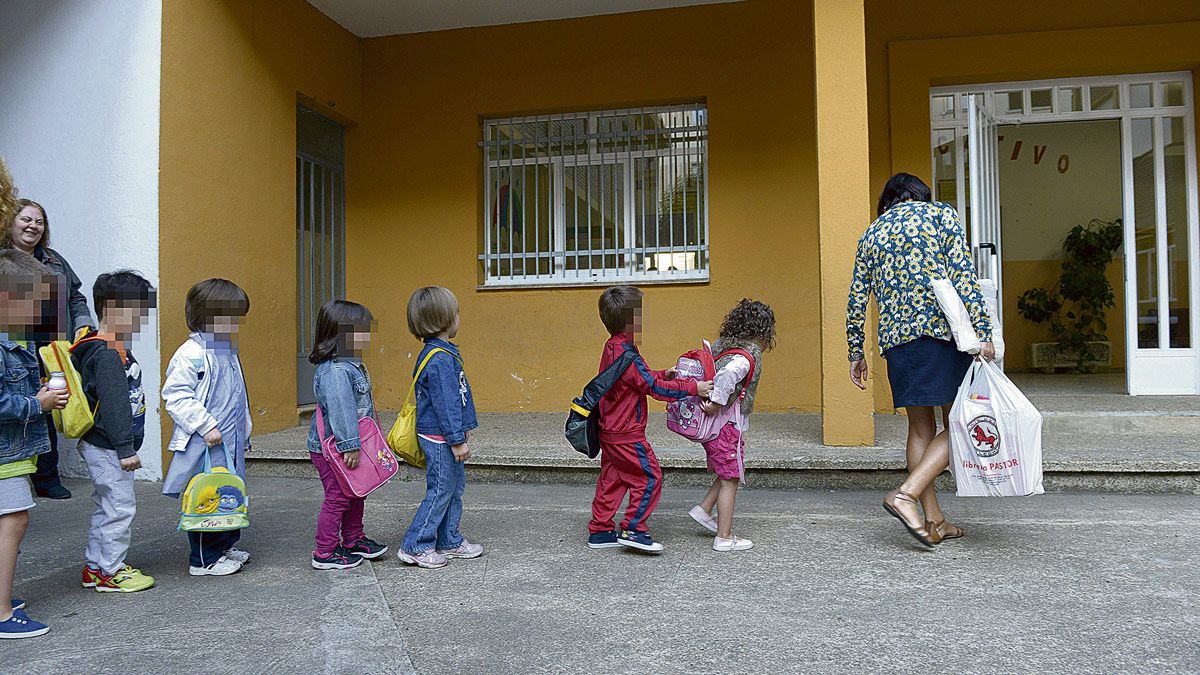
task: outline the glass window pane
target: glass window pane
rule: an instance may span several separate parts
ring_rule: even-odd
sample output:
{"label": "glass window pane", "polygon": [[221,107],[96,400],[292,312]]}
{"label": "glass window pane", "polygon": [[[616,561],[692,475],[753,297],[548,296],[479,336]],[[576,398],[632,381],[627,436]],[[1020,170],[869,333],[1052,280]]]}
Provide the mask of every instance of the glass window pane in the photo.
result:
{"label": "glass window pane", "polygon": [[1059,108],[1060,112],[1077,112],[1083,110],[1083,100],[1081,87],[1066,87],[1059,89]]}
{"label": "glass window pane", "polygon": [[1133,164],[1133,194],[1135,221],[1134,225],[1136,260],[1137,331],[1139,348],[1159,348],[1158,280],[1157,261],[1157,216],[1154,141],[1154,119],[1134,119],[1131,129]]}
{"label": "glass window pane", "polygon": [[1050,113],[1053,109],[1053,89],[1036,89],[1030,91],[1030,105],[1032,113]]}
{"label": "glass window pane", "polygon": [[1163,118],[1164,173],[1166,200],[1166,239],[1168,261],[1167,280],[1169,313],[1168,322],[1169,348],[1187,348],[1191,346],[1189,304],[1189,246],[1187,212],[1187,186],[1184,117]]}
{"label": "glass window pane", "polygon": [[954,95],[949,95],[935,96],[931,97],[931,117],[935,119],[952,119],[954,116]]}
{"label": "glass window pane", "polygon": [[1182,82],[1168,82],[1162,84],[1162,105],[1167,106],[1180,106],[1184,105],[1184,88]]}
{"label": "glass window pane", "polygon": [[1022,91],[1011,91],[1009,92],[996,92],[996,106],[1000,114],[1024,114],[1024,97]]}
{"label": "glass window pane", "polygon": [[1119,87],[1115,85],[1094,85],[1089,87],[1091,110],[1111,110],[1120,108]]}
{"label": "glass window pane", "polygon": [[939,129],[933,131],[933,139],[932,148],[934,172],[934,181],[933,188],[935,200],[948,203],[957,208],[957,171],[956,164],[958,155],[955,129]]}
{"label": "glass window pane", "polygon": [[1133,84],[1129,86],[1130,106],[1133,108],[1146,108],[1153,107],[1153,89],[1152,85],[1148,83],[1142,84]]}

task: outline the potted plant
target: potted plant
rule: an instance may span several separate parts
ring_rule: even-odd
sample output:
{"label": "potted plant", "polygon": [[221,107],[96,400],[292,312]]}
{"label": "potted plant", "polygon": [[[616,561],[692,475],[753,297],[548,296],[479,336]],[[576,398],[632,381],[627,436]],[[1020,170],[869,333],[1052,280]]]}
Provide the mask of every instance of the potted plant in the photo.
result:
{"label": "potted plant", "polygon": [[1123,228],[1121,218],[1110,222],[1094,219],[1089,224],[1072,227],[1063,244],[1062,270],[1058,283],[1050,289],[1034,288],[1023,293],[1018,300],[1018,312],[1026,319],[1036,324],[1048,324],[1054,342],[1029,344],[1029,367],[1051,370],[1055,368],[1071,368],[1077,372],[1094,371],[1097,367],[1111,365],[1111,345],[1107,337],[1106,311],[1115,306],[1115,295],[1106,273],[1107,267],[1112,263],[1114,252],[1122,246]]}

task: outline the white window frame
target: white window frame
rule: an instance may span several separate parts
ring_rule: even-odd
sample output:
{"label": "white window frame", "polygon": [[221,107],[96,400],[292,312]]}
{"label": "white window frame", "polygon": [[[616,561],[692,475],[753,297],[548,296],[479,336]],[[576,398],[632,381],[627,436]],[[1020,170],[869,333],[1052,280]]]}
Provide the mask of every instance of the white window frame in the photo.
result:
{"label": "white window frame", "polygon": [[[704,102],[679,105],[601,110],[483,120],[483,140],[479,142],[483,156],[483,250],[477,257],[483,272],[480,289],[609,285],[615,283],[665,284],[704,283],[710,281],[709,242],[707,106]],[[567,167],[593,167],[617,165],[623,205],[620,211],[622,247],[612,245],[613,239],[602,240],[600,248],[566,249],[569,228],[580,224],[568,222],[565,177]],[[494,216],[495,181],[492,170],[518,170],[532,166],[548,166],[553,193],[549,211],[550,227],[539,221],[542,210],[534,202],[534,218],[522,218],[521,246],[514,246],[511,224],[509,228],[509,251],[493,251],[493,246],[501,241],[501,222],[509,218]],[[493,156],[492,149],[505,145],[506,141],[494,141],[493,127],[538,122],[558,122],[587,119],[586,134],[569,138],[574,145],[587,140],[586,154],[569,154],[554,147],[555,139],[533,139],[536,157],[514,158],[510,149],[507,158]],[[633,150],[631,142],[622,151],[604,152],[600,141],[663,134],[662,128],[650,131],[636,129],[604,133],[598,130],[598,119],[612,116],[639,117],[644,121],[647,115],[668,116],[672,136],[683,136],[682,147],[673,142],[669,147]],[[667,180],[684,179],[684,235],[694,235],[692,241],[674,242],[676,227],[667,226],[671,241],[659,241],[661,200]],[[651,197],[648,185],[642,191],[642,213],[649,213],[648,199],[655,199],[655,241],[648,240],[645,216],[639,221],[635,186],[635,162],[656,157],[669,163],[658,167]],[[687,222],[687,177],[694,170],[701,171],[702,193],[691,195],[703,210],[692,233]],[[656,255],[683,255],[696,266],[682,269],[642,269],[645,256]],[[590,261],[598,255],[603,260],[625,258],[624,264],[607,264],[598,268],[579,269],[581,258]],[[523,217],[529,209],[525,189],[530,180],[524,177],[521,195]],[[542,243],[541,228],[547,229],[552,241]],[[614,216],[619,210],[606,199],[604,203]],[[538,273],[550,258],[550,273]],[[640,221],[642,246],[636,246]],[[498,274],[503,264],[507,264],[509,274]],[[531,228],[534,234],[532,242],[526,234]],[[568,261],[573,259],[575,269],[568,269]],[[601,225],[602,238],[607,233],[605,224]],[[615,224],[610,232],[618,234]]]}

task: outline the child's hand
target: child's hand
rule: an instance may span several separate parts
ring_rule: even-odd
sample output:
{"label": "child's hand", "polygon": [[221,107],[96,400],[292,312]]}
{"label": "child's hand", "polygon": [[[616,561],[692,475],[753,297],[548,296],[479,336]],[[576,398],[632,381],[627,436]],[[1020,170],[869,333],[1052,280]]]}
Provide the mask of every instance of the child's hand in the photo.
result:
{"label": "child's hand", "polygon": [[675,379],[677,372],[677,368],[671,368],[664,371],[664,379],[669,380]]}
{"label": "child's hand", "polygon": [[471,457],[471,452],[468,445],[465,441],[464,443],[450,447],[456,461],[463,462]]}
{"label": "child's hand", "polygon": [[142,466],[139,456],[136,453],[134,456],[127,458],[120,459],[121,468],[125,471],[133,472],[134,471]]}
{"label": "child's hand", "polygon": [[706,399],[711,393],[713,385],[712,381],[697,382],[697,395],[702,399]]}
{"label": "child's hand", "polygon": [[343,461],[347,469],[353,470],[357,468],[360,458],[360,450],[354,450],[342,454]]}
{"label": "child's hand", "polygon": [[222,442],[223,438],[218,428],[215,427],[203,436],[203,437],[208,447],[214,447]]}
{"label": "child's hand", "polygon": [[700,404],[702,411],[709,415],[715,415],[721,410],[722,406],[708,399],[702,399]]}
{"label": "child's hand", "polygon": [[44,386],[35,394],[38,401],[43,412],[48,412],[52,410],[61,410],[65,407],[69,398],[69,393],[65,390],[50,390]]}

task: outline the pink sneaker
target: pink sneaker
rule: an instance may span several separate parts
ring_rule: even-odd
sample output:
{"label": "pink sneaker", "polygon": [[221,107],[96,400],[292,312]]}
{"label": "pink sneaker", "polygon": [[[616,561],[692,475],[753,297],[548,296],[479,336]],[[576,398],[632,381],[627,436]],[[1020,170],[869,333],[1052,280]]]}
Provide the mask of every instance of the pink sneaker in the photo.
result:
{"label": "pink sneaker", "polygon": [[437,553],[447,558],[454,558],[467,559],[476,558],[482,555],[484,551],[483,545],[473,544],[464,539],[459,546],[453,549],[437,549]]}

